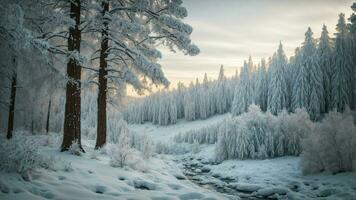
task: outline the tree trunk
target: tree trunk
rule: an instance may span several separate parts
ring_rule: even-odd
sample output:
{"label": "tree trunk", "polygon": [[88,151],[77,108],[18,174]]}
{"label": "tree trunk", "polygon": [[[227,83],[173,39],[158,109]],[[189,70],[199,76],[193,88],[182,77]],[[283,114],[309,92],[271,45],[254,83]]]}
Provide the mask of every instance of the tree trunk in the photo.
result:
{"label": "tree trunk", "polygon": [[[14,125],[14,120],[15,102],[16,94],[17,80],[17,76],[16,71],[13,74],[11,84],[11,91],[10,100],[9,111],[8,122],[7,139],[13,138],[12,137],[12,136]],[[14,64],[16,65],[16,58],[14,58]],[[16,70],[16,66],[15,67]]]}
{"label": "tree trunk", "polygon": [[[80,125],[81,105],[81,67],[74,58],[70,58],[69,62],[67,64],[67,73],[68,79],[66,90],[65,118],[64,120],[63,141],[61,147],[61,151],[65,151],[69,149],[73,142],[77,142],[80,148],[84,151],[81,146],[81,129]],[[81,7],[80,0],[74,0],[71,4],[70,12],[70,16],[75,22],[75,27],[69,27],[68,48],[68,52],[75,52],[80,53],[81,31],[79,28],[80,24]]]}
{"label": "tree trunk", "polygon": [[[106,142],[107,121],[106,117],[107,95],[107,77],[106,77],[108,73],[107,70],[107,63],[106,59],[108,55],[107,51],[108,49],[108,22],[104,20],[104,28],[102,31],[102,36],[100,56],[99,82],[99,87],[97,103],[97,136],[95,149],[101,148]],[[103,0],[102,5],[102,16],[104,17],[105,13],[109,11],[109,3]]]}
{"label": "tree trunk", "polygon": [[48,134],[49,133],[49,129],[50,117],[51,103],[51,98],[49,99],[48,110],[47,114],[46,129],[46,133]]}

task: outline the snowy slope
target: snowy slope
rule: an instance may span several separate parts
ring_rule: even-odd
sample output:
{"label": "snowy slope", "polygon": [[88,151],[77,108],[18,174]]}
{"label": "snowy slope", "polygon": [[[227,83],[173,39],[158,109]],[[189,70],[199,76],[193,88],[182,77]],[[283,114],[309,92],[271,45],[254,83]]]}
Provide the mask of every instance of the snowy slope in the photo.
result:
{"label": "snowy slope", "polygon": [[[200,145],[200,152],[196,154],[190,153],[183,155],[173,155],[170,157],[178,162],[179,166],[187,177],[197,184],[212,191],[217,191],[230,194],[235,194],[241,197],[252,198],[265,198],[269,197],[279,199],[327,199],[332,200],[336,199],[345,200],[356,200],[356,173],[340,173],[335,175],[328,173],[324,173],[313,175],[303,175],[300,168],[300,158],[287,156],[273,159],[259,160],[229,160],[216,165],[214,161],[215,145]],[[130,125],[131,129],[137,132],[145,132],[151,136],[156,141],[163,141],[173,143],[172,139],[175,134],[199,128],[220,122],[230,116],[229,113],[204,120],[189,122],[182,120],[175,125],[163,126],[156,126],[149,123],[141,125]]]}
{"label": "snowy slope", "polygon": [[205,120],[199,120],[191,121],[187,122],[187,121],[183,119],[179,120],[176,124],[166,126],[162,126],[151,124],[153,123],[137,124],[130,124],[129,126],[130,130],[135,132],[138,133],[145,133],[147,134],[155,141],[165,142],[169,142],[173,141],[173,137],[177,134],[181,132],[183,133],[190,130],[194,129],[198,129],[206,126],[210,124],[215,124],[221,122],[225,119],[231,116],[231,115],[232,114],[229,113],[221,115],[216,115]]}
{"label": "snowy slope", "polygon": [[31,181],[26,181],[18,174],[0,171],[0,200],[19,200],[24,199],[28,200],[47,199],[133,199],[148,199],[152,200],[167,199],[226,199],[223,195],[217,194],[197,186],[188,180],[180,180],[184,177],[172,161],[164,156],[158,156],[145,161],[145,167],[140,167],[145,170],[136,170],[129,168],[114,168],[109,165],[109,157],[104,154],[98,155],[95,159],[91,159],[93,145],[93,141],[84,140],[85,147],[88,151],[84,156],[77,156],[66,153],[59,153],[57,149],[53,148],[43,148],[41,153],[55,155],[57,160],[63,161],[71,163],[72,169],[67,170],[49,171],[42,169],[33,173]]}

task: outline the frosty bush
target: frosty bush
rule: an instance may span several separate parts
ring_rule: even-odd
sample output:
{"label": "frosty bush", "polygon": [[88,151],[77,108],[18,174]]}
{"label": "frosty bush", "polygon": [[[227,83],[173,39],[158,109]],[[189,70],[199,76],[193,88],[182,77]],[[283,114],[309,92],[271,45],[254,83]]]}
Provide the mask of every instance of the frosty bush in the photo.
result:
{"label": "frosty bush", "polygon": [[107,145],[107,152],[111,159],[110,161],[110,165],[114,167],[123,167],[126,163],[127,159],[133,151],[133,149],[131,145],[130,135],[129,134],[129,130],[123,128],[119,134],[118,133],[117,143]]}
{"label": "frosty bush", "polygon": [[68,151],[69,153],[75,155],[80,156],[82,153],[83,152],[78,142],[77,141],[73,141],[73,142]]}
{"label": "frosty bush", "polygon": [[144,134],[143,136],[142,134],[141,145],[139,146],[143,147],[139,150],[142,152],[144,158],[147,159],[151,157],[152,157],[152,154],[153,156],[155,146],[153,142],[149,137],[147,134]]}
{"label": "frosty bush", "polygon": [[200,152],[200,143],[199,145],[198,141],[194,141],[193,145],[192,146],[192,153],[194,153],[195,154]]}
{"label": "frosty bush", "polygon": [[156,145],[156,153],[161,154],[173,154],[177,155],[179,154],[183,154],[187,153],[191,151],[190,145],[184,144],[172,143],[168,143],[158,142]]}
{"label": "frosty bush", "polygon": [[352,115],[348,113],[343,114],[336,112],[329,112],[321,122],[316,124],[315,128],[303,143],[304,149],[301,162],[302,169],[304,173],[315,173],[323,171],[329,171],[333,173],[356,170],[356,129]]}
{"label": "frosty bush", "polygon": [[182,143],[183,142],[193,144],[195,140],[196,141],[200,144],[215,144],[217,141],[220,124],[213,124],[215,125],[210,125],[197,130],[191,130],[184,133],[180,133],[176,135],[175,134],[174,141],[178,143]]}
{"label": "frosty bush", "polygon": [[247,158],[261,159],[280,156],[291,155],[298,155],[302,152],[301,139],[311,132],[310,125],[311,123],[308,115],[305,111],[299,110],[295,113],[289,115],[287,112],[283,112],[276,117],[268,112],[266,113],[261,112],[260,108],[255,105],[251,105],[248,112],[235,117],[229,118],[222,123],[219,129],[218,141],[216,147],[216,157],[217,161],[220,161],[228,159],[249,159]]}
{"label": "frosty bush", "polygon": [[[128,134],[129,130],[128,126],[125,120],[121,119],[120,119],[118,123],[117,122],[115,127],[111,127],[112,130],[109,131],[108,134],[107,138],[109,143],[111,143],[115,144],[119,142],[119,140],[120,134],[125,133],[123,134]],[[116,129],[113,129],[114,128]]]}
{"label": "frosty bush", "polygon": [[17,132],[11,140],[7,140],[4,136],[0,136],[2,141],[0,144],[0,156],[1,160],[0,165],[0,170],[3,170],[11,172],[15,172],[23,174],[27,174],[34,170],[38,168],[54,169],[54,158],[48,157],[40,154],[39,149],[40,146],[38,141],[35,137],[37,136],[28,136]]}

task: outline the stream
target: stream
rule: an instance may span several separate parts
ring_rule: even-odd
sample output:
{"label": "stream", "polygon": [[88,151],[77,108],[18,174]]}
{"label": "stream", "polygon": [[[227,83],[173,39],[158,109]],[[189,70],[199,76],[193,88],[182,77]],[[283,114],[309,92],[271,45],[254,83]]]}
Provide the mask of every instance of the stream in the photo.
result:
{"label": "stream", "polygon": [[256,197],[252,192],[248,191],[238,190],[234,187],[233,183],[238,183],[237,179],[226,177],[221,177],[215,174],[212,174],[207,166],[212,165],[216,165],[216,163],[202,163],[200,159],[195,159],[191,157],[187,158],[183,158],[175,161],[182,163],[183,167],[182,171],[186,178],[194,183],[199,186],[204,188],[224,194],[235,196],[238,196],[242,200],[272,200],[277,198],[267,197],[269,198],[261,197]]}

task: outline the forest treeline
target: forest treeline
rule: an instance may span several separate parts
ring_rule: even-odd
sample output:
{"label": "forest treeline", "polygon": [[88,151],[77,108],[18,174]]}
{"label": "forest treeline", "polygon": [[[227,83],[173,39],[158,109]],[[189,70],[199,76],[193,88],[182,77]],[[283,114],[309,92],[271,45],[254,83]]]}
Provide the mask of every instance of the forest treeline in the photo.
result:
{"label": "forest treeline", "polygon": [[[147,121],[162,125],[175,124],[177,120],[182,118],[189,120],[204,119],[212,115],[230,112],[235,116],[246,112],[251,104],[258,105],[262,111],[268,111],[275,115],[283,111],[293,112],[298,108],[306,110],[313,121],[319,121],[327,113],[334,110],[340,112],[348,108],[355,109],[356,105],[356,17],[353,13],[348,24],[344,14],[340,14],[336,27],[336,32],[332,38],[324,24],[321,35],[317,40],[313,35],[311,28],[306,29],[304,41],[300,47],[296,48],[294,55],[288,59],[285,54],[281,42],[273,56],[256,64],[249,58],[234,77],[228,78],[224,77],[224,69],[221,65],[218,80],[210,81],[206,75],[200,84],[197,78],[195,85],[192,81],[188,88],[181,83],[172,91],[161,91],[147,97],[143,100],[130,104],[124,114],[124,118],[130,123],[143,123]],[[351,8],[356,11],[355,4]]]}

